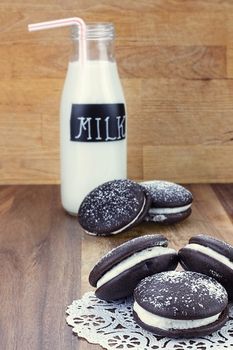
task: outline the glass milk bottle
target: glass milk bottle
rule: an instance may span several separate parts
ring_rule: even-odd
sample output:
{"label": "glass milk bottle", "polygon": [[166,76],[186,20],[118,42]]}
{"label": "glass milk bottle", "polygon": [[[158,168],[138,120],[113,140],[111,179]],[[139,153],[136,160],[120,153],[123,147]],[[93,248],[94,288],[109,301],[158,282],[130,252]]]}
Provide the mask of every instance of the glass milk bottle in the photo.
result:
{"label": "glass milk bottle", "polygon": [[126,178],[126,118],[125,101],[114,55],[114,26],[110,23],[92,23],[86,25],[86,58],[84,62],[80,61],[79,38],[80,29],[76,26],[72,28],[72,37],[74,45],[74,52],[69,64],[62,95],[60,110],[60,140],[61,162],[61,190],[62,204],[65,210],[71,214],[76,215],[83,199],[87,193],[97,186],[104,182],[115,179]]}

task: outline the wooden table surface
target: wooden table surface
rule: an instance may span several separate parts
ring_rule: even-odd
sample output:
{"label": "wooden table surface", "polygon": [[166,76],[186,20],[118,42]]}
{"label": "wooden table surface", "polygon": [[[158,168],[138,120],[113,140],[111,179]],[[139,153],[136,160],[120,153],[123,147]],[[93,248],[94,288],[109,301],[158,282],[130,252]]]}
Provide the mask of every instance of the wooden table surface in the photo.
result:
{"label": "wooden table surface", "polygon": [[190,218],[180,224],[164,227],[153,224],[143,224],[130,231],[113,237],[97,238],[87,235],[80,229],[76,218],[70,216],[64,212],[60,205],[59,186],[54,185],[30,186],[4,186],[0,188],[0,213],[1,217],[0,232],[0,304],[1,310],[0,333],[2,350],[72,350],[80,349],[98,350],[102,347],[88,344],[85,340],[80,340],[72,334],[72,329],[65,324],[65,309],[75,298],[79,298],[84,292],[91,289],[88,283],[87,277],[90,270],[99,257],[110,249],[126,240],[142,234],[161,232],[165,234],[174,248],[178,249],[187,242],[190,236],[199,233],[206,233],[224,239],[233,245],[233,185],[196,185],[188,186],[194,194],[193,212]]}

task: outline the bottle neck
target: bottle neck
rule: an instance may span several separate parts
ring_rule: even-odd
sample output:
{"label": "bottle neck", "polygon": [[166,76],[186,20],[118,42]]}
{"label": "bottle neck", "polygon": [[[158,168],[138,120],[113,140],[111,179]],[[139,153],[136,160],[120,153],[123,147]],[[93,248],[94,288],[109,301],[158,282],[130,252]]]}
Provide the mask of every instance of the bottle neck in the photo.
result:
{"label": "bottle neck", "polygon": [[[93,23],[87,24],[86,31],[86,54],[87,60],[98,60],[114,62],[115,61],[114,48],[114,39],[115,35],[114,28],[113,24],[109,23]],[[79,60],[80,56],[80,51],[79,39],[80,41],[79,32],[79,28],[75,27],[72,30],[73,48],[73,52],[71,60],[75,61]]]}
{"label": "bottle neck", "polygon": [[[114,62],[115,60],[114,48],[114,44],[113,40],[87,40],[86,46],[87,54],[87,60],[101,60]],[[80,55],[79,40],[74,40],[73,43],[73,53],[72,51],[71,61],[78,61],[80,57]]]}

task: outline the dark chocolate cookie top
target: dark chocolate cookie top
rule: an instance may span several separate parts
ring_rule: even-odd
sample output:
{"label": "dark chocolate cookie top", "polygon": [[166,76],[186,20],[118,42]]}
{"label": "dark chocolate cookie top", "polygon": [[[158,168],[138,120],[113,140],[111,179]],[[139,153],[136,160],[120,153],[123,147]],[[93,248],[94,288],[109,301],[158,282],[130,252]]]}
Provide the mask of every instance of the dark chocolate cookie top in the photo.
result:
{"label": "dark chocolate cookie top", "polygon": [[114,180],[104,183],[96,188],[87,195],[81,204],[78,215],[80,225],[87,231],[94,234],[104,235],[114,233],[130,223],[137,218],[145,204],[147,198],[145,189],[137,183],[130,180]]}
{"label": "dark chocolate cookie top", "polygon": [[89,277],[89,281],[91,285],[95,287],[99,279],[109,270],[115,265],[120,262],[137,252],[141,251],[145,249],[157,246],[167,247],[168,243],[167,238],[160,234],[154,234],[152,235],[146,235],[132,239],[118,246],[110,251],[99,260],[90,273]]}
{"label": "dark chocolate cookie top", "polygon": [[190,238],[189,243],[192,244],[192,243],[199,244],[206,247],[210,248],[219,253],[223,255],[228,258],[232,263],[233,261],[233,246],[232,246],[224,241],[218,239],[208,235],[203,234],[199,234]]}
{"label": "dark chocolate cookie top", "polygon": [[139,183],[146,188],[151,196],[152,200],[152,206],[162,208],[172,207],[170,208],[184,206],[192,203],[193,198],[191,192],[182,186],[171,182],[154,180],[154,181],[143,182]]}
{"label": "dark chocolate cookie top", "polygon": [[157,315],[168,318],[186,320],[205,318],[215,315],[223,311],[227,306],[228,300],[227,293],[224,287],[212,278],[199,273],[188,271],[183,271],[179,272],[175,271],[170,271],[168,272],[163,272],[146,278],[139,283],[134,292],[134,297],[138,304],[145,309],[150,312]]}

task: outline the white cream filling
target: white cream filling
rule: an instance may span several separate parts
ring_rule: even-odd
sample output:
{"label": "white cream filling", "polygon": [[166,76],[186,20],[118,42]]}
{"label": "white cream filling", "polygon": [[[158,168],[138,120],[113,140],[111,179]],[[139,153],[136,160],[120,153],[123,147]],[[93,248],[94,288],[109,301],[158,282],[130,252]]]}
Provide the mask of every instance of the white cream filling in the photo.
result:
{"label": "white cream filling", "polygon": [[162,222],[166,220],[167,218],[167,216],[160,214],[156,215],[152,216],[154,217],[149,216],[144,219],[147,221],[158,222]]}
{"label": "white cream filling", "polygon": [[193,243],[189,243],[191,244],[188,244],[184,247],[186,248],[201,252],[201,253],[205,254],[222,263],[227,266],[233,270],[233,262],[230,261],[230,259],[219,253],[208,247],[199,244]]}
{"label": "white cream filling", "polygon": [[221,313],[219,313],[210,317],[201,319],[189,320],[183,320],[171,319],[159,316],[156,315],[151,313],[144,309],[135,301],[133,307],[134,310],[141,321],[147,325],[158,328],[166,330],[175,329],[190,329],[199,327],[207,325],[212,323],[216,321],[219,317]]}
{"label": "white cream filling", "polygon": [[97,288],[98,288],[123,272],[143,261],[163,255],[168,254],[174,254],[175,250],[171,248],[156,246],[157,247],[148,248],[138,252],[125,259],[121,262],[114,266],[108,271],[98,280],[97,284]]}
{"label": "white cream filling", "polygon": [[153,215],[162,214],[171,214],[180,213],[185,211],[191,207],[192,203],[189,204],[185,206],[172,208],[151,208],[149,209],[149,213]]}
{"label": "white cream filling", "polygon": [[[146,197],[144,197],[144,201],[141,209],[137,215],[130,223],[116,231],[111,232],[108,234],[116,234],[123,231],[124,230],[133,224],[139,217],[143,211],[146,203]],[[84,231],[90,235],[96,236],[98,234],[91,232],[90,232],[86,230]]]}

